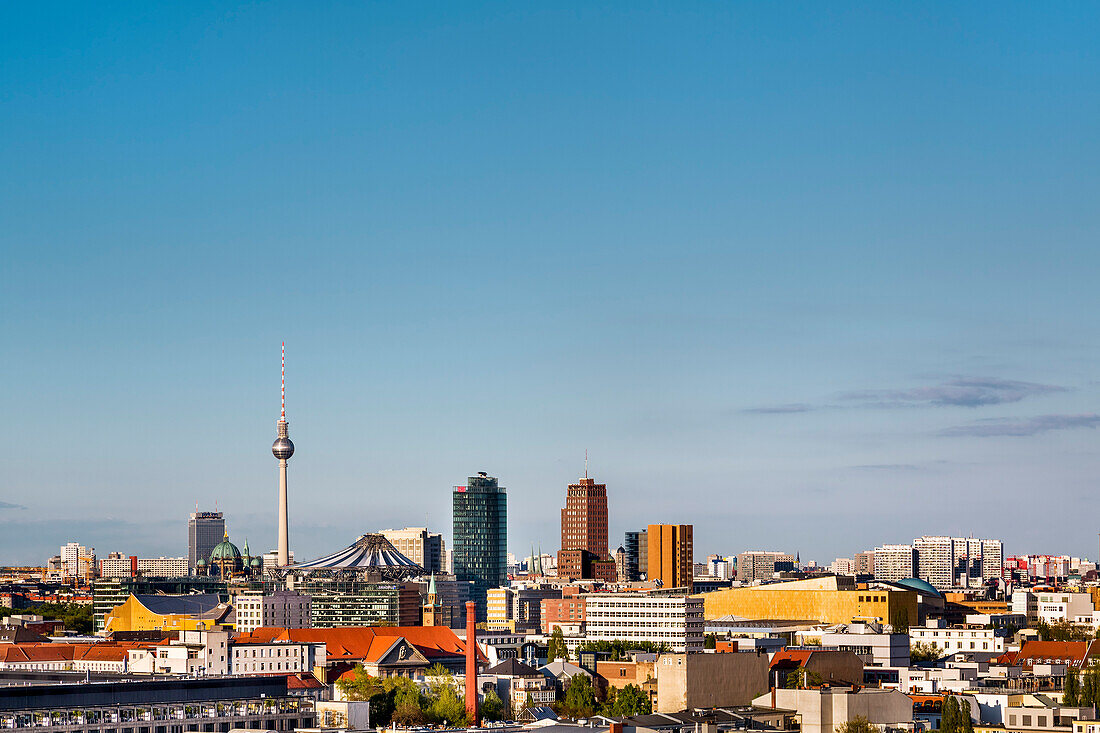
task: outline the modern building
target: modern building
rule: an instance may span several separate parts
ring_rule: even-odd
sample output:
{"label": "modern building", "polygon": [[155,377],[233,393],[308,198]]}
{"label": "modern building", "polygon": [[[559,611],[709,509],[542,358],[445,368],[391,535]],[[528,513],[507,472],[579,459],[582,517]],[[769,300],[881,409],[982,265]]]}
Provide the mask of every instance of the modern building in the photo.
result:
{"label": "modern building", "polygon": [[769,687],[769,660],[767,655],[742,653],[704,654],[677,653],[661,655],[656,661],[657,703],[654,713],[678,713],[687,710],[751,705],[753,697]]}
{"label": "modern building", "polygon": [[690,588],[694,574],[693,547],[693,525],[651,524],[647,529],[648,560],[647,581],[660,581],[663,588]]}
{"label": "modern building", "polygon": [[185,557],[169,558],[165,557],[155,558],[139,558],[135,556],[125,556],[120,553],[112,553],[100,561],[100,577],[135,577],[139,576],[160,577],[178,577],[187,575],[189,571],[189,558]]}
{"label": "modern building", "polygon": [[701,597],[632,593],[615,594],[609,593],[593,593],[585,595],[585,637],[587,641],[606,641],[649,642],[666,645],[672,652],[681,653],[701,652],[703,648],[704,627],[703,620],[703,601]]}
{"label": "modern building", "polygon": [[40,733],[100,733],[104,731],[139,733],[183,733],[187,731],[221,731],[252,729],[271,731],[289,731],[310,727],[315,724],[314,699],[288,694],[288,676],[190,679],[162,679],[146,681],[88,682],[82,676],[69,682],[0,688],[0,729]]}
{"label": "modern building", "polygon": [[62,577],[66,579],[88,580],[94,577],[96,569],[95,548],[90,548],[83,546],[76,542],[70,542],[60,548],[59,558],[60,557]]}
{"label": "modern building", "polygon": [[633,582],[641,579],[641,575],[648,570],[647,564],[648,556],[644,564],[641,559],[642,544],[646,545],[645,549],[648,550],[646,531],[627,531],[624,540],[625,563],[627,575],[626,580]]}
{"label": "modern building", "polygon": [[751,701],[753,705],[761,707],[773,707],[796,712],[801,722],[801,733],[833,733],[837,728],[858,716],[866,718],[872,725],[881,730],[912,730],[914,701],[903,693],[897,690],[837,686],[805,689],[777,689],[768,694],[763,694]]}
{"label": "modern building", "polygon": [[914,645],[920,643],[930,646],[945,653],[951,653],[969,651],[1003,653],[1005,649],[1005,637],[994,629],[976,625],[968,625],[960,627],[949,627],[944,624],[924,626],[911,626],[909,630],[910,643]]}
{"label": "modern building", "polygon": [[445,573],[445,543],[441,534],[431,532],[425,527],[408,527],[403,529],[386,529],[379,532],[402,554],[422,567],[426,573]]}
{"label": "modern building", "polygon": [[700,596],[704,601],[706,619],[711,620],[730,616],[753,620],[788,620],[815,621],[828,624],[847,624],[854,621],[886,623],[905,614],[910,619],[917,619],[917,592],[913,590],[859,590],[852,576],[826,576],[824,577],[715,591]]}
{"label": "modern building", "polygon": [[548,598],[541,601],[542,634],[547,635],[552,634],[555,628],[561,628],[565,636],[578,636],[583,632],[585,624],[585,614],[586,604],[584,596],[574,595],[558,598]]}
{"label": "modern building", "polygon": [[917,561],[917,553],[912,545],[893,544],[880,546],[875,548],[871,564],[875,578],[884,581],[895,582],[906,579],[916,577]]}
{"label": "modern building", "polygon": [[777,572],[795,570],[795,557],[786,553],[774,551],[749,551],[741,553],[737,556],[737,580],[743,583],[751,583],[758,580],[769,580]]}
{"label": "modern building", "polygon": [[497,479],[479,471],[477,476],[469,477],[466,485],[453,487],[453,572],[457,580],[471,582],[471,599],[476,605],[478,616],[484,619],[486,611],[486,593],[489,589],[507,585],[507,498],[505,489],[499,486]]}
{"label": "modern building", "polygon": [[188,525],[188,570],[195,574],[199,560],[208,560],[213,549],[222,539],[225,534],[225,520],[222,512],[195,512],[190,514]]}
{"label": "modern building", "polygon": [[106,616],[104,627],[106,633],[145,631],[172,632],[186,630],[208,630],[218,625],[227,623],[232,609],[215,594],[169,595],[131,595],[125,602],[113,608]]}
{"label": "modern building", "polygon": [[608,511],[606,485],[597,483],[586,475],[576,483],[568,485],[565,506],[561,511],[561,551],[558,556],[557,569],[558,577],[576,579],[599,579],[613,582],[618,577],[608,551]]}
{"label": "modern building", "polygon": [[[184,576],[176,578],[153,578],[149,577],[123,578],[105,578],[96,580],[92,586],[93,610],[93,626],[96,634],[103,630],[107,614],[116,607],[126,602],[131,595],[157,595],[216,594],[221,602],[229,602],[226,581],[220,579],[200,576]],[[273,589],[270,582],[256,582],[253,587],[260,588],[267,587]]]}
{"label": "modern building", "polygon": [[307,577],[294,583],[294,591],[310,597],[310,622],[306,627],[327,628],[353,626],[414,626],[420,623],[420,591],[416,583],[358,578],[339,578]]}
{"label": "modern building", "polygon": [[235,595],[233,599],[236,631],[246,633],[261,627],[308,628],[311,624],[312,600],[310,596],[286,590],[279,590],[268,594],[258,591],[249,591]]}
{"label": "modern building", "polygon": [[856,575],[874,575],[875,571],[875,552],[871,550],[863,552],[856,553],[853,559],[854,565],[854,571]]}
{"label": "modern building", "polygon": [[982,577],[984,581],[988,581],[992,579],[1000,579],[1003,577],[1004,563],[1004,556],[1003,541],[994,539],[981,539],[982,563]]}

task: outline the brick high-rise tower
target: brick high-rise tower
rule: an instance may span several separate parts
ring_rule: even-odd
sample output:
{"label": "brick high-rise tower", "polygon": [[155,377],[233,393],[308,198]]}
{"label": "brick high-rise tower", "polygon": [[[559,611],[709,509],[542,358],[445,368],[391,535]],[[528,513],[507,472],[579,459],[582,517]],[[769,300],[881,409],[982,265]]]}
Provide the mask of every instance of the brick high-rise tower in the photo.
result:
{"label": "brick high-rise tower", "polygon": [[561,549],[558,560],[558,577],[616,580],[614,562],[610,557],[608,549],[608,510],[606,485],[597,483],[586,475],[576,483],[568,485],[565,508],[561,511]]}

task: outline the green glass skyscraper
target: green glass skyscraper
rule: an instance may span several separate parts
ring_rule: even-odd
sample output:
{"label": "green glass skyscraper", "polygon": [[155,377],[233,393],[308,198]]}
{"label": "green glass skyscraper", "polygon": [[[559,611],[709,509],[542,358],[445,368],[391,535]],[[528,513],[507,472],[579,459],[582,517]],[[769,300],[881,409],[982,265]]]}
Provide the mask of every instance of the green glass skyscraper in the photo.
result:
{"label": "green glass skyscraper", "polygon": [[472,582],[470,599],[477,604],[478,620],[484,620],[486,612],[486,593],[488,589],[500,587],[507,583],[507,503],[505,489],[498,486],[497,478],[488,476],[485,472],[479,472],[477,476],[469,477],[467,485],[453,487],[453,572],[457,580]]}

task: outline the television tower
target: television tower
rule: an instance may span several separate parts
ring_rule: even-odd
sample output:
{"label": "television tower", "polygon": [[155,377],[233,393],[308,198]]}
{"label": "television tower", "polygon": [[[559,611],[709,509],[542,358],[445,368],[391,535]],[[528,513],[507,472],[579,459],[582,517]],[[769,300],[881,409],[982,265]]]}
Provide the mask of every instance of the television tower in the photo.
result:
{"label": "television tower", "polygon": [[280,418],[277,422],[277,437],[272,446],[272,452],[279,462],[278,536],[278,566],[283,567],[289,564],[287,478],[287,462],[294,452],[294,445],[288,436],[288,423],[285,416],[285,341],[282,346],[281,389],[281,413]]}

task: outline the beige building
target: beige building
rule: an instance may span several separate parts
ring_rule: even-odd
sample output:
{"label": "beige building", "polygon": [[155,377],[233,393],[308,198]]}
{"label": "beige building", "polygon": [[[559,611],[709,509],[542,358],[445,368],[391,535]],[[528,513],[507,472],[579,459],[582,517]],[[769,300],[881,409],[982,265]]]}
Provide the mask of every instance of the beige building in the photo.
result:
{"label": "beige building", "polygon": [[589,641],[610,641],[621,640],[629,642],[643,641],[664,644],[674,652],[702,652],[704,639],[703,604],[699,597],[683,596],[645,595],[640,593],[594,593],[585,595],[585,638]]}
{"label": "beige building", "polygon": [[387,529],[380,532],[401,554],[420,565],[428,573],[435,572],[440,573],[445,572],[445,545],[441,534],[432,533],[425,527],[408,527],[403,529]]}
{"label": "beige building", "polygon": [[711,654],[699,653],[695,654],[663,654],[656,662],[657,700],[656,713],[674,713],[689,709],[749,705],[756,696],[766,693],[769,686],[769,660],[767,655],[746,653]]}
{"label": "beige building", "polygon": [[[866,717],[871,723],[879,727],[909,727],[913,720],[913,702],[908,696],[896,690],[865,688],[857,691],[850,687],[831,687],[818,689],[777,689],[770,693],[760,695],[751,702],[755,705],[795,711],[800,718],[802,733],[832,733],[841,725],[858,716]],[[714,655],[719,656],[742,656],[738,655]]]}

